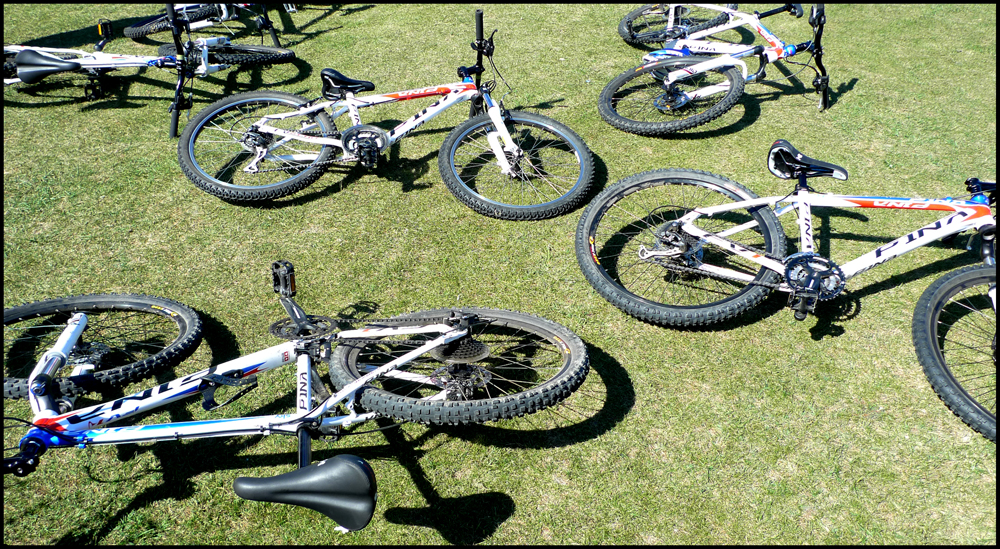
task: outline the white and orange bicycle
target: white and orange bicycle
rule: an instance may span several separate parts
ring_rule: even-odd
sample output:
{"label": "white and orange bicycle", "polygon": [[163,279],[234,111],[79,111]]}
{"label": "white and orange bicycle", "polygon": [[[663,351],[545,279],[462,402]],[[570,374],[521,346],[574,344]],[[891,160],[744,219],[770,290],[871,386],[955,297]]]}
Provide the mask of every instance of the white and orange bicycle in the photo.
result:
{"label": "white and orange bicycle", "polygon": [[[357,96],[376,87],[372,82],[352,79],[331,68],[321,70],[322,97],[314,100],[283,92],[267,91],[238,94],[209,105],[187,125],[178,145],[179,161],[186,176],[200,189],[232,202],[247,202],[269,200],[293,194],[313,183],[332,165],[359,164],[367,168],[374,168],[381,154],[418,127],[457,104],[471,100],[470,118],[448,133],[437,158],[443,181],[459,200],[481,214],[502,219],[520,220],[543,219],[566,213],[582,203],[592,183],[594,171],[592,154],[582,139],[568,127],[552,119],[532,113],[507,110],[490,95],[498,80],[481,82],[484,55],[499,77],[492,59],[494,50],[493,35],[484,40],[482,10],[476,10],[476,39],[471,48],[478,53],[475,66],[458,68],[459,82],[377,95]],[[395,102],[439,96],[439,100],[389,130],[363,123],[358,110]]]}
{"label": "white and orange bicycle", "polygon": [[[768,151],[768,168],[776,177],[798,181],[789,195],[760,197],[738,183],[724,177],[701,171],[678,169],[655,170],[631,176],[602,191],[585,210],[576,233],[576,257],[587,279],[603,297],[624,311],[650,323],[678,326],[708,325],[732,318],[760,303],[771,290],[786,292],[798,321],[815,311],[817,303],[840,295],[849,279],[878,265],[930,243],[966,231],[977,231],[983,236],[982,256],[988,264],[994,253],[995,220],[991,206],[995,203],[996,183],[967,180],[968,199],[899,198],[818,193],[808,185],[808,179],[818,177],[849,178],[844,168],[805,156],[785,140],[777,140]],[[943,212],[949,215],[841,265],[816,253],[812,217],[812,207],[893,209]],[[800,242],[798,252],[786,256],[786,240],[777,217],[793,212],[797,215]]]}

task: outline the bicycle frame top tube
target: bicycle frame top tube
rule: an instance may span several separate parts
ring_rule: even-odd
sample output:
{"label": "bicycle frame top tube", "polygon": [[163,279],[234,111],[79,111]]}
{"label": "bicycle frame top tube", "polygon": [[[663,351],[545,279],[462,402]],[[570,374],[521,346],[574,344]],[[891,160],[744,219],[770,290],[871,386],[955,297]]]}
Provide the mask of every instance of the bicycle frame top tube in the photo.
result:
{"label": "bicycle frame top tube", "polygon": [[307,135],[297,132],[276,128],[267,124],[267,120],[277,120],[306,115],[310,113],[329,108],[331,112],[331,120],[347,114],[352,117],[352,126],[361,124],[360,117],[356,111],[363,108],[413,99],[439,96],[443,97],[387,132],[389,140],[388,147],[418,127],[454,105],[470,99],[481,92],[469,76],[461,82],[394,92],[385,94],[356,97],[353,93],[347,92],[347,98],[323,102],[291,112],[263,116],[255,125],[259,131],[302,141],[342,147],[341,139]]}
{"label": "bicycle frame top tube", "polygon": [[751,229],[754,223],[748,223],[717,234],[710,233],[691,224],[701,216],[711,216],[730,211],[758,206],[774,207],[778,204],[786,204],[774,211],[778,216],[794,211],[799,215],[800,251],[814,251],[811,207],[862,208],[936,211],[954,213],[896,239],[846,263],[841,266],[845,279],[849,279],[880,264],[942,238],[971,229],[977,230],[996,224],[989,205],[959,200],[857,196],[813,193],[802,191],[793,195],[764,197],[721,205],[696,209],[681,218],[682,229],[692,235],[718,245],[777,272],[784,272],[781,263],[762,256],[725,238],[730,235],[743,230]]}
{"label": "bicycle frame top tube", "polygon": [[[443,323],[430,325],[348,330],[338,333],[337,338],[370,338],[421,333],[439,334],[436,338],[400,357],[364,375],[314,407],[310,406],[311,394],[297,395],[297,413],[240,418],[232,418],[118,427],[103,427],[108,424],[205,392],[205,377],[212,375],[241,379],[298,361],[298,379],[307,378],[311,365],[309,354],[301,350],[300,341],[290,341],[115,400],[58,415],[42,413],[33,418],[35,426],[23,438],[41,441],[47,447],[85,446],[95,444],[115,444],[174,439],[278,433],[295,434],[303,421],[318,421],[322,427],[343,426],[373,418],[373,413],[359,415],[352,411],[348,415],[320,418],[336,405],[352,402],[356,390],[376,377],[392,375],[395,369],[432,349],[464,336],[469,332]],[[411,380],[417,376],[407,374]]]}

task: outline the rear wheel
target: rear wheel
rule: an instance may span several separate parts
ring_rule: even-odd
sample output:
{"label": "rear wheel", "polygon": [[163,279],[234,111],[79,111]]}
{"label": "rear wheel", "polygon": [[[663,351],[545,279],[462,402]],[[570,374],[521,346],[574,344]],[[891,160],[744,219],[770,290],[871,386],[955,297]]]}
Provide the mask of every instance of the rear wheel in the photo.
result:
{"label": "rear wheel", "polygon": [[[337,148],[331,145],[311,143],[256,131],[256,125],[263,116],[294,112],[307,103],[306,98],[283,92],[263,91],[233,95],[209,105],[187,124],[178,142],[179,161],[185,175],[199,188],[221,198],[237,202],[267,200],[290,195],[310,185],[323,174]],[[322,137],[339,137],[333,123],[323,110],[308,115],[268,120],[270,127]]]}
{"label": "rear wheel", "polygon": [[948,408],[973,429],[995,443],[996,433],[996,267],[979,265],[961,269],[948,274],[931,284],[918,301],[913,317],[912,332],[917,356],[932,387]]}
{"label": "rear wheel", "polygon": [[[123,36],[134,39],[140,38],[157,33],[172,30],[172,26],[166,14],[149,18],[133,25],[123,28]],[[203,6],[197,6],[185,11],[183,14],[178,10],[178,17],[184,17],[191,23],[219,16],[218,9],[215,4],[210,4]]]}
{"label": "rear wheel", "polygon": [[[289,49],[257,45],[242,45],[231,44],[223,46],[215,46],[208,49],[208,63],[213,64],[221,64],[234,65],[242,67],[254,67],[293,62],[295,58],[295,52]],[[172,44],[163,44],[158,49],[158,55],[162,57],[176,55],[176,47]]]}
{"label": "rear wheel", "polygon": [[[477,423],[523,416],[557,404],[566,398],[583,383],[589,368],[587,352],[581,339],[565,327],[534,315],[494,309],[462,308],[460,313],[476,315],[466,337],[427,352],[363,387],[358,402],[364,409],[401,420],[435,424],[458,424]],[[330,362],[330,376],[335,386],[341,388],[373,370],[413,350],[432,336],[412,335],[337,345]],[[452,310],[442,309],[404,315],[392,326],[428,324],[430,318],[447,317]]]}
{"label": "rear wheel", "polygon": [[[745,81],[740,70],[734,66],[723,67],[682,77],[668,86],[664,84],[667,74],[711,59],[701,56],[685,56],[671,58],[626,71],[607,84],[598,98],[598,110],[604,120],[620,130],[644,136],[661,136],[705,124],[728,112],[738,101],[744,91]],[[707,94],[699,97],[697,93]]]}
{"label": "rear wheel", "polygon": [[[763,300],[780,275],[731,251],[689,235],[673,223],[696,208],[722,205],[757,197],[751,191],[726,178],[701,171],[673,169],[651,171],[631,176],[608,188],[595,198],[584,212],[578,225],[575,245],[578,262],[586,278],[603,297],[625,312],[647,322],[664,325],[689,326],[710,324],[734,317]],[[776,216],[766,205],[700,217],[693,224],[709,233],[724,234],[726,239],[776,258],[785,256],[785,240]],[[719,269],[735,271],[752,280],[748,282],[714,274]]]}
{"label": "rear wheel", "polygon": [[[84,312],[88,317],[87,325],[65,366],[55,379],[63,395],[76,395],[97,389],[103,384],[118,386],[137,380],[179,363],[190,356],[202,339],[202,323],[195,311],[175,301],[146,295],[120,294],[94,294],[53,299],[26,304],[4,310],[4,398],[27,398],[28,377],[42,355],[50,349],[61,334],[73,313]],[[73,369],[80,365],[93,365],[92,375],[71,376]]]}

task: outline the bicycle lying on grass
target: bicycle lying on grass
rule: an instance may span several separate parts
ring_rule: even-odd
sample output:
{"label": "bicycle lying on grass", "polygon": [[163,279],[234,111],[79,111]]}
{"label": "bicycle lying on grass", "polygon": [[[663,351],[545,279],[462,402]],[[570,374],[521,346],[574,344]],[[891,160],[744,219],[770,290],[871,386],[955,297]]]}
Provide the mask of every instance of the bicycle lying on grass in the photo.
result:
{"label": "bicycle lying on grass", "polygon": [[[846,180],[848,175],[844,168],[804,156],[785,140],[777,140],[768,153],[768,169],[778,178],[796,180],[795,188],[789,195],[761,197],[732,180],[707,172],[679,169],[655,170],[631,176],[604,190],[586,209],[577,227],[576,256],[586,278],[605,299],[629,314],[651,323],[676,326],[706,325],[733,318],[761,302],[772,289],[790,294],[788,304],[799,321],[815,310],[817,303],[840,295],[849,279],[889,260],[937,240],[975,229],[983,235],[982,257],[992,256],[996,222],[990,206],[995,202],[995,184],[971,179],[966,183],[971,196],[966,200],[859,196],[819,193],[808,185],[809,178],[824,177]],[[815,207],[888,209],[949,212],[948,216],[881,246],[841,266],[816,253],[811,209]],[[795,211],[800,229],[799,252],[786,256],[785,236],[777,217]]]}
{"label": "bicycle lying on grass", "polygon": [[[498,76],[492,57],[494,50],[493,34],[484,40],[482,10],[475,10],[477,64],[457,69],[461,82],[362,97],[355,94],[376,88],[372,82],[351,79],[330,68],[321,71],[323,101],[272,91],[237,94],[208,106],[188,124],[178,144],[179,161],[185,174],[199,188],[226,200],[238,202],[269,200],[293,194],[315,182],[330,165],[358,163],[367,168],[375,167],[381,154],[418,127],[444,111],[464,101],[471,101],[470,117],[447,135],[438,155],[439,169],[447,187],[459,200],[481,214],[502,219],[526,220],[555,217],[580,205],[592,184],[594,168],[591,152],[579,136],[563,124],[537,114],[507,110],[491,96],[497,80],[480,83],[485,55]],[[358,109],[395,102],[437,96],[442,98],[388,131],[373,125],[363,124]],[[346,114],[347,121],[339,130],[334,123]]]}
{"label": "bicycle lying on grass", "polygon": [[[93,389],[98,373],[113,370],[130,374],[105,375],[103,380],[119,384],[129,375],[147,374],[182,361],[198,343],[200,324],[193,312],[179,303],[145,297],[114,296],[97,300],[77,299],[73,307],[46,301],[5,310],[5,397],[28,397],[33,413],[27,432],[20,440],[15,457],[4,457],[4,472],[26,477],[37,468],[40,456],[50,449],[209,437],[280,434],[298,437],[298,470],[267,479],[237,478],[233,488],[242,498],[303,506],[318,511],[337,521],[342,530],[357,530],[368,524],[375,510],[376,484],[373,470],[361,457],[341,455],[311,465],[311,440],[355,433],[346,428],[380,417],[432,424],[471,424],[518,417],[556,405],[571,395],[584,381],[590,366],[583,340],[561,325],[529,314],[486,308],[436,309],[381,319],[335,318],[307,315],[293,299],[296,292],[293,266],[284,260],[272,264],[273,287],[290,318],[272,324],[270,333],[289,341],[117,399],[77,409],[68,394]],[[294,363],[296,368],[295,411],[289,414],[111,427],[106,425],[200,394],[206,412],[224,407],[256,388],[258,374]],[[330,395],[316,369],[317,362],[326,362],[336,392]],[[103,323],[106,312],[140,309],[143,313]],[[15,384],[25,390],[7,392],[8,375],[26,378]],[[149,332],[144,317],[152,317],[159,329]],[[232,395],[220,404],[218,391]],[[344,325],[363,325],[357,329],[338,329]],[[147,366],[121,364],[134,360]],[[69,376],[57,377],[71,365]]]}
{"label": "bicycle lying on grass", "polygon": [[[86,100],[102,98],[108,85],[105,78],[108,73],[120,69],[154,67],[176,70],[177,76],[174,99],[169,108],[171,115],[170,137],[176,137],[180,111],[190,109],[192,100],[183,96],[184,87],[196,77],[203,77],[236,66],[247,68],[292,62],[295,58],[294,51],[273,47],[230,44],[226,37],[192,39],[182,44],[175,33],[175,44],[161,45],[156,56],[125,55],[103,52],[106,43],[115,36],[110,21],[102,20],[98,26],[98,32],[102,39],[91,53],[83,50],[16,45],[5,45],[4,86],[20,83],[35,84],[55,74],[81,74],[89,78],[83,92]],[[183,26],[183,20],[178,20],[176,30]]]}
{"label": "bicycle lying on grass", "polygon": [[[665,9],[669,15],[684,9],[721,12],[723,24],[704,28],[707,23],[689,26],[688,19],[681,17],[655,33],[666,41],[662,49],[648,53],[643,58],[643,64],[624,72],[606,85],[598,98],[598,110],[604,120],[620,130],[644,136],[660,136],[706,124],[727,112],[740,100],[746,83],[763,81],[767,64],[790,58],[803,53],[811,53],[815,68],[808,62],[803,65],[817,72],[812,84],[820,96],[820,111],[829,107],[829,77],[822,62],[823,49],[821,43],[825,19],[824,4],[814,4],[809,19],[814,35],[812,40],[796,45],[785,43],[761,24],[760,19],[787,12],[799,18],[804,14],[800,5],[791,4],[760,14],[748,14],[719,6],[669,4]],[[749,24],[767,42],[767,46],[753,46],[707,41],[702,38]],[[759,64],[755,74],[749,74],[744,58],[757,57]],[[716,24],[720,17],[708,21]]]}
{"label": "bicycle lying on grass", "polygon": [[[678,169],[655,170],[631,176],[604,190],[586,209],[578,225],[575,245],[578,262],[585,276],[599,294],[624,312],[650,323],[682,327],[713,324],[738,316],[761,302],[773,290],[789,293],[788,304],[797,320],[804,320],[819,302],[837,297],[852,277],[927,244],[975,229],[982,237],[979,253],[986,265],[951,272],[930,286],[919,300],[913,318],[913,336],[917,354],[931,385],[952,411],[979,432],[995,443],[996,310],[995,217],[996,183],[967,179],[968,199],[895,198],[818,193],[808,185],[808,178],[827,177],[846,181],[848,174],[844,168],[804,156],[785,140],[777,140],[768,153],[768,168],[776,177],[798,181],[791,195],[759,197],[738,183],[707,172]],[[948,212],[947,216],[841,265],[816,253],[811,212],[813,207],[887,209]],[[800,231],[799,252],[786,256],[785,236],[777,217],[795,211]]]}
{"label": "bicycle lying on grass", "polygon": [[[188,21],[188,31],[197,31],[241,19],[241,16],[249,20],[257,31],[268,33],[275,47],[282,47],[272,23],[267,13],[268,4],[174,4],[174,13]],[[172,24],[169,16],[166,13],[151,17],[123,29],[123,36],[134,39],[143,38],[153,34],[172,31]],[[295,13],[294,4],[284,4],[284,9],[289,13]],[[259,15],[254,10],[259,9]]]}

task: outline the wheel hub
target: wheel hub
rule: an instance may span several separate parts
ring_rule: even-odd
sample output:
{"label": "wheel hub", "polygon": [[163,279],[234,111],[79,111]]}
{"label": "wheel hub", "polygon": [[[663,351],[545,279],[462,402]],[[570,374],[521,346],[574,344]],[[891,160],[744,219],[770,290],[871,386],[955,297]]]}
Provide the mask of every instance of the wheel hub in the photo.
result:
{"label": "wheel hub", "polygon": [[452,343],[438,347],[430,351],[429,354],[436,359],[447,364],[465,364],[480,361],[490,356],[490,348],[486,345],[467,336]]}

